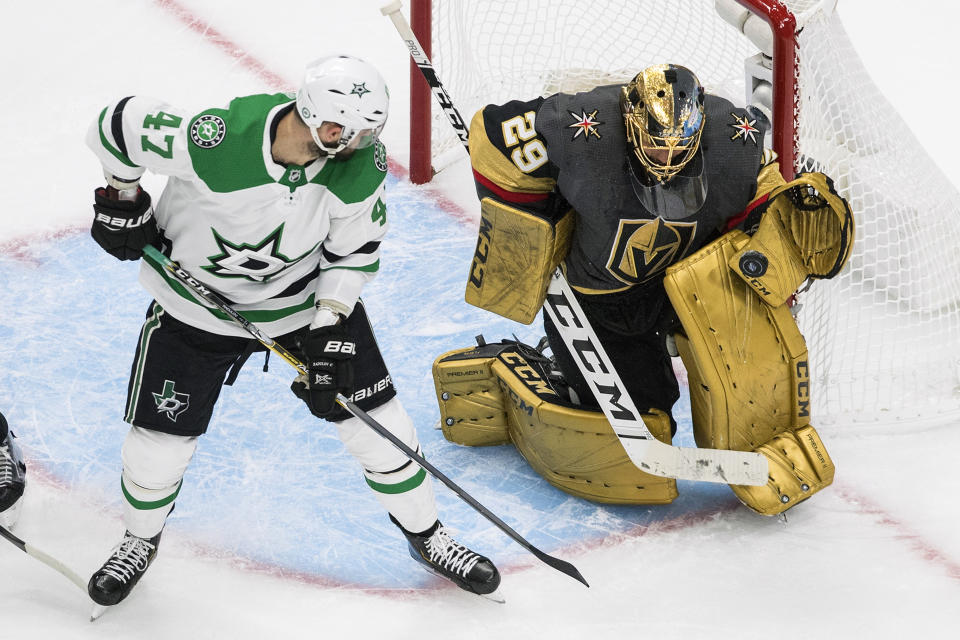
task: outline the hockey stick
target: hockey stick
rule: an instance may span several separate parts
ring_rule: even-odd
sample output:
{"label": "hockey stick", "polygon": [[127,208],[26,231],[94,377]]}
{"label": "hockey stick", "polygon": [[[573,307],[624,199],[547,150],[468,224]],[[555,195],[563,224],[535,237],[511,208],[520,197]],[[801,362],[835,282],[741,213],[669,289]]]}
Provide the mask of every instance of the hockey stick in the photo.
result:
{"label": "hockey stick", "polygon": [[87,582],[71,569],[55,558],[24,541],[16,536],[3,526],[0,526],[0,535],[9,541],[27,554],[37,559],[58,572],[67,578],[76,585],[86,594],[87,592]]}
{"label": "hockey stick", "polygon": [[676,447],[657,440],[645,425],[638,410],[581,308],[561,270],[557,266],[548,287],[544,308],[557,327],[569,352],[575,359],[615,433],[632,461],[639,468],[654,475],[698,481],[719,482],[728,484],[761,486],[767,483],[768,468],[766,458],[758,453],[724,450]]}
{"label": "hockey stick", "polygon": [[[659,441],[651,434],[579,305],[562,271],[557,267],[550,282],[544,308],[554,322],[568,349],[573,356],[631,461],[639,468],[654,475],[681,479],[729,484],[761,486],[767,484],[768,466],[766,458],[759,453],[725,450],[675,447]],[[397,0],[381,8],[381,13],[390,18],[465,148],[469,151],[468,131],[462,118],[439,79],[430,61],[402,13],[400,0]]]}
{"label": "hockey stick", "polygon": [[[388,441],[410,459],[443,483],[469,505],[544,563],[584,584],[589,585],[574,565],[545,553],[533,545],[450,479],[386,428],[340,393],[335,399],[337,403]],[[307,367],[292,353],[268,336],[229,305],[221,297],[194,278],[177,263],[164,255],[153,246],[148,245],[144,250],[145,257],[168,271],[180,282],[188,287],[207,302],[226,314],[244,330],[303,374],[307,374]]]}

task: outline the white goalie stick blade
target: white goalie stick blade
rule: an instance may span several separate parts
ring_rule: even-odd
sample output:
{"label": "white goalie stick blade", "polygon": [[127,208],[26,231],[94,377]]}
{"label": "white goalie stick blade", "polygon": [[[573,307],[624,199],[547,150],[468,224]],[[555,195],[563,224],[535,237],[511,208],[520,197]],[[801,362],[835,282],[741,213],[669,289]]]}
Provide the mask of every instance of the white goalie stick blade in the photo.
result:
{"label": "white goalie stick blade", "polygon": [[552,277],[547,293],[544,309],[556,326],[568,350],[576,362],[630,459],[639,469],[654,475],[679,479],[741,485],[764,486],[768,480],[768,460],[759,453],[725,450],[675,447],[659,441],[651,434],[583,312],[561,270],[557,268]]}

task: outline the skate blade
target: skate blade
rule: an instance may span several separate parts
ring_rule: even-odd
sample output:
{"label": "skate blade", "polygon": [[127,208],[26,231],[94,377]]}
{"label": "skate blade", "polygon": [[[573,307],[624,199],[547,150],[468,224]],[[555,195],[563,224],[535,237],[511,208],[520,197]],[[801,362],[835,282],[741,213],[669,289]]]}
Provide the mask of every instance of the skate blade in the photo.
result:
{"label": "skate blade", "polygon": [[446,581],[456,585],[465,593],[481,597],[500,604],[505,604],[506,600],[502,595],[499,588],[488,594],[479,594],[468,589],[461,587],[447,577],[438,572],[428,565],[424,563],[415,557],[414,559],[418,561],[424,570]]}
{"label": "skate blade", "polygon": [[488,594],[477,594],[483,598],[499,604],[505,604],[506,602],[505,598],[499,589],[498,589]]}
{"label": "skate blade", "polygon": [[94,622],[96,620],[106,612],[109,607],[104,605],[94,604],[90,616],[90,622]]}

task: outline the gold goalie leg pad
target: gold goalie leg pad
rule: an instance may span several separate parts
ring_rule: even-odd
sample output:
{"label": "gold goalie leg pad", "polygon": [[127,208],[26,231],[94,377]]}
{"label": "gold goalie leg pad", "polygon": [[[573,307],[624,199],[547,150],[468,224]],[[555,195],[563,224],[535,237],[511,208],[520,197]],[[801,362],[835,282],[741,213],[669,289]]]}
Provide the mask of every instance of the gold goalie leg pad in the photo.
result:
{"label": "gold goalie leg pad", "polygon": [[[513,442],[532,468],[553,485],[569,494],[596,502],[616,504],[662,504],[671,502],[677,495],[675,480],[651,475],[639,470],[629,459],[618,438],[601,412],[582,409],[569,404],[557,394],[538,366],[532,366],[527,357],[538,357],[532,348],[510,343],[497,343],[447,353],[437,359],[433,369],[444,435],[449,441],[475,446]],[[670,419],[665,413],[655,410],[643,415],[644,423],[659,440],[670,443]]]}
{"label": "gold goalie leg pad", "polygon": [[503,345],[495,344],[456,350],[443,354],[435,360],[432,370],[440,412],[441,430],[448,441],[469,446],[484,446],[506,444],[510,441],[506,408],[499,381],[490,369]]}
{"label": "gold goalie leg pad", "polygon": [[786,430],[755,450],[767,457],[769,465],[769,480],[766,486],[732,486],[733,491],[744,504],[762,515],[776,515],[783,512],[831,484],[834,476],[835,467],[815,429],[810,425],[793,430]]}

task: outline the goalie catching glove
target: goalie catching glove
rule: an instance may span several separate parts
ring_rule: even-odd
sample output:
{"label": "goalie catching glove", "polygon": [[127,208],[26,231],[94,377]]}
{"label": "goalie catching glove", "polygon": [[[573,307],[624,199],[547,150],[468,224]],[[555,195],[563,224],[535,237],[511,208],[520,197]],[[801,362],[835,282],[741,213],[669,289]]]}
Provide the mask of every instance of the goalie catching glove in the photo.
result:
{"label": "goalie catching glove", "polygon": [[807,173],[771,191],[765,205],[765,211],[756,231],[745,246],[730,260],[729,265],[768,305],[777,306],[784,303],[807,278],[822,279],[832,278],[838,274],[850,256],[854,235],[854,218],[848,203],[836,190],[833,181],[822,173]]}
{"label": "goalie catching glove", "polygon": [[309,373],[298,376],[291,385],[291,389],[295,395],[306,403],[312,414],[321,418],[325,417],[334,410],[337,393],[351,394],[353,386],[353,368],[351,360],[356,354],[356,344],[340,325],[329,325],[310,330],[301,345]]}
{"label": "goalie catching glove", "polygon": [[121,199],[121,192],[112,186],[108,186],[95,189],[95,201],[94,205],[95,217],[91,229],[91,236],[104,250],[120,260],[137,260],[141,258],[144,247],[155,242],[159,234],[153,212],[150,194],[137,186],[134,200]]}

